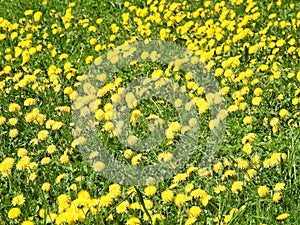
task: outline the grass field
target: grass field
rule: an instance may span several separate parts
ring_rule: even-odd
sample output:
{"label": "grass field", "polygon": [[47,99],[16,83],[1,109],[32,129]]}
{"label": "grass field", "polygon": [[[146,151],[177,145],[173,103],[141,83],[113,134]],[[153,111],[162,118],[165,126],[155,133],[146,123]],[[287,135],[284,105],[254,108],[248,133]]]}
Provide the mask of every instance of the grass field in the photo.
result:
{"label": "grass field", "polygon": [[[59,1],[49,0],[0,0],[0,224],[122,224],[131,225],[148,224],[183,225],[198,224],[217,225],[252,224],[259,225],[300,224],[300,102],[300,4],[297,0],[278,1],[262,0],[189,1],[177,0],[148,1],[68,0]],[[192,137],[196,144],[182,148],[181,158],[190,153],[189,161],[183,162],[174,160],[176,147],[189,127],[180,123],[188,113],[177,111],[182,99],[178,96],[175,103],[159,96],[150,97],[134,102],[131,92],[125,95],[125,89],[133,82],[148,76],[157,85],[169,80],[189,97],[190,106],[196,108],[197,116],[188,119],[190,125],[201,129]],[[127,179],[127,170],[123,170],[123,181],[114,180],[114,173],[104,173],[114,165],[103,161],[95,148],[95,140],[100,140],[109,154],[124,165],[138,171],[157,162],[164,167],[178,167],[176,173],[164,180],[146,179],[145,185],[136,185]],[[141,44],[138,48],[127,47],[137,42],[147,44],[155,40],[171,43],[193,53],[192,64],[201,64],[218,87],[218,91],[212,94],[197,81],[200,75],[194,71],[185,71],[173,61],[163,64],[159,57],[176,52],[173,48],[166,48],[161,53]],[[141,139],[142,147],[160,122],[165,125],[162,141],[156,147],[148,143],[149,151],[139,151],[119,141],[118,128],[113,122],[115,105],[125,98],[129,109],[125,121],[133,134],[126,143],[135,143],[134,137]],[[113,66],[123,62],[117,51],[119,45],[124,53],[140,52],[143,62],[133,59],[109,76],[103,72],[88,80],[87,71],[95,65],[107,69],[107,74]],[[202,161],[210,139],[219,147],[211,162],[204,167]],[[97,138],[82,134],[92,120],[98,134]],[[224,108],[218,112],[216,121],[213,117],[213,105],[219,106],[218,99],[222,99]],[[80,98],[80,94],[86,94],[86,98]],[[143,177],[134,177],[138,182]]]}

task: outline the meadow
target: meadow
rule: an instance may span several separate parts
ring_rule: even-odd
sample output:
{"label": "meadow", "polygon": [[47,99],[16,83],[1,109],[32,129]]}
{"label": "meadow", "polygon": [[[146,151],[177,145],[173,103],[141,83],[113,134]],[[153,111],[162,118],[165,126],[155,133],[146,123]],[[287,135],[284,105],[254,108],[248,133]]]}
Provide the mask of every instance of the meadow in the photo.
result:
{"label": "meadow", "polygon": [[[66,224],[187,225],[251,225],[300,225],[300,48],[300,4],[295,0],[280,1],[256,0],[177,0],[139,0],[133,1],[85,0],[63,1],[45,0],[0,0],[0,225]],[[128,87],[137,80],[142,80],[144,84],[155,83],[151,90],[170,82],[189,99],[168,95],[136,99]],[[174,174],[164,174],[162,181],[147,175],[128,177],[131,171],[137,176],[141,170],[155,164],[160,165],[152,174],[164,169],[176,169]],[[124,109],[116,106],[123,101],[128,107],[127,114],[122,117],[131,135],[123,141],[122,124],[115,121],[116,109],[121,115]],[[160,143],[155,146],[147,141],[156,128],[164,126]],[[200,66],[204,74],[184,70],[181,66],[187,63]],[[208,73],[217,90],[210,92],[204,81],[203,75]],[[180,147],[182,142],[193,127],[198,130]],[[117,168],[112,160],[106,162],[107,153],[121,164]],[[165,43],[159,52],[152,43]],[[207,146],[218,147],[217,151],[207,152]],[[97,151],[98,142],[108,151]],[[137,144],[140,148],[149,147],[144,151],[131,147]],[[193,107],[197,115],[190,116],[189,111]],[[206,154],[214,155],[203,164]],[[192,57],[183,52],[179,49],[185,49]]]}

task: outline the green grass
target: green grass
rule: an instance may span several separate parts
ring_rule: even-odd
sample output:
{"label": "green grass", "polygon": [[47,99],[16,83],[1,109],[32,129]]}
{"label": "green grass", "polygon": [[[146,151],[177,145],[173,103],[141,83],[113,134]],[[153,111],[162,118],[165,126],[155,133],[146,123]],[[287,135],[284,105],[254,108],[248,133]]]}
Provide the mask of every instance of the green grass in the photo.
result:
{"label": "green grass", "polygon": [[[189,210],[192,206],[199,206],[202,212],[195,217],[195,224],[299,224],[300,181],[299,177],[300,155],[299,85],[300,79],[300,7],[297,1],[256,1],[251,9],[246,10],[252,1],[211,1],[209,6],[207,1],[178,1],[178,7],[171,12],[172,0],[165,3],[150,1],[132,1],[127,8],[124,0],[112,1],[72,1],[76,4],[70,8],[68,0],[58,2],[50,0],[45,5],[40,1],[0,1],[0,197],[0,224],[151,224],[148,218],[164,217],[152,224],[188,224]],[[195,45],[194,54],[205,61],[213,75],[219,67],[224,70],[222,74],[214,76],[221,90],[229,86],[229,93],[223,93],[225,106],[228,111],[222,132],[222,141],[211,165],[202,172],[201,161],[211,134],[209,123],[213,113],[210,109],[198,115],[199,137],[192,137],[197,143],[189,160],[171,177],[155,184],[156,191],[152,192],[143,186],[138,188],[136,193],[128,193],[132,188],[129,184],[120,186],[120,192],[112,189],[113,182],[105,174],[95,172],[92,163],[102,158],[88,159],[93,150],[75,145],[74,125],[79,125],[74,116],[72,90],[80,90],[81,81],[95,59],[130,40],[160,40],[164,28],[170,30],[165,39],[185,48],[192,48],[191,43]],[[157,69],[163,70],[163,75],[186,89],[186,93],[193,99],[202,98],[208,101],[206,94],[189,89],[190,81],[183,69],[177,70],[173,66],[149,61],[121,67],[105,84],[114,83],[116,79],[122,78],[120,85],[116,85],[103,96],[98,98],[99,106],[109,118],[108,104],[113,103],[111,96],[138,79],[151,75]],[[136,167],[154,164],[162,154],[173,153],[181,138],[178,132],[172,140],[165,138],[148,152],[132,149],[132,156],[125,158],[124,151],[130,148],[102,128],[111,120],[106,118],[98,121],[99,140],[103,142],[108,153],[127,166],[137,163]],[[147,117],[153,114],[159,116],[165,123],[167,129],[171,122],[179,122],[184,116],[176,111],[171,99],[162,99],[158,96],[141,100],[129,113],[139,109],[141,116],[136,119],[136,126],[130,123],[130,114],[126,120],[133,134],[146,142],[150,134],[148,127],[151,122]],[[17,45],[23,50],[34,51],[31,47],[41,49],[32,53],[28,62],[22,63],[22,55],[14,57]],[[39,21],[34,21],[33,15],[24,15],[25,10],[39,11],[43,14]],[[69,28],[65,27],[64,15],[69,7],[73,16]],[[244,181],[242,190],[235,194],[231,187],[237,181]],[[174,197],[169,203],[162,196],[165,190],[172,190]],[[264,197],[259,196],[257,188],[267,186],[270,192]],[[25,202],[13,205],[13,198],[20,195],[25,196]],[[70,198],[65,205],[58,202],[58,196],[65,194]],[[60,129],[51,128],[51,120],[64,123]],[[38,109],[35,122],[28,119],[28,113]],[[218,185],[224,185],[227,189],[218,194],[213,189]],[[22,211],[14,219],[10,210],[15,207]],[[21,109],[15,112],[9,109],[12,103],[18,103]],[[250,168],[257,173],[250,180],[245,177]],[[275,192],[279,192],[282,198],[276,204],[272,198]],[[255,140],[242,142],[249,133],[255,134]],[[36,139],[42,129],[49,132],[45,138]],[[29,98],[35,99],[36,104],[25,106],[24,101]],[[282,190],[273,190],[277,182],[286,184]],[[11,168],[2,162],[11,157],[14,161]],[[192,191],[199,189],[205,191],[198,199]],[[48,181],[51,186],[50,191],[42,190],[42,185]],[[282,213],[291,214],[282,221],[275,218]],[[251,145],[252,151],[249,155],[242,149],[248,146],[245,142]],[[263,99],[259,105],[252,104],[258,95]],[[51,145],[56,145],[56,151],[51,154],[47,148]],[[114,33],[110,27],[115,23],[120,29]],[[26,155],[30,162],[19,168]],[[253,121],[248,124],[242,121],[249,115]],[[224,178],[230,169],[237,175]],[[122,19],[126,12],[129,16],[128,25]],[[67,106],[70,111],[61,111],[56,107]],[[16,126],[8,121],[12,118],[18,118]],[[14,128],[18,131],[17,137],[9,134]],[[87,56],[93,56],[93,62],[86,63]],[[72,63],[72,70],[66,69],[66,62]],[[243,167],[238,163],[242,158],[247,165]],[[186,173],[196,166],[200,171]],[[15,31],[18,35],[13,39],[9,36]],[[68,54],[67,59],[59,59],[62,54]],[[135,218],[141,222],[133,223],[129,218]],[[148,9],[148,14],[142,15],[142,9]],[[86,129],[84,119],[79,127]],[[95,32],[89,31],[92,25],[97,28]],[[96,45],[89,43],[92,38],[96,39]],[[223,34],[221,39],[215,34],[219,31]],[[97,24],[97,18],[102,18],[104,22]],[[62,174],[66,174],[60,181],[56,178]],[[289,113],[283,116],[282,109],[286,109]],[[21,148],[27,149],[27,153],[21,154]],[[226,11],[221,4],[228,10],[228,15],[221,16]],[[238,109],[231,111],[232,105],[236,105]],[[232,59],[236,64],[226,65]],[[278,124],[273,124],[274,118],[278,118]],[[245,17],[249,21],[241,26]],[[120,206],[127,203],[123,212]],[[1,34],[6,34],[5,38],[1,41]],[[269,66],[265,71],[261,65]],[[256,155],[260,161],[254,163]],[[14,22],[19,26],[12,29]],[[222,163],[222,169],[215,168]],[[204,197],[211,198],[205,203]],[[98,91],[97,83],[92,83]],[[184,179],[176,181],[181,175]],[[276,12],[275,18],[269,17]],[[164,162],[168,167],[173,164]],[[248,32],[244,37],[241,32]],[[193,186],[190,191],[185,188]],[[216,217],[222,218],[218,223]],[[279,40],[285,41],[282,46]],[[23,23],[20,18],[26,18]],[[149,22],[150,27],[144,27]]]}

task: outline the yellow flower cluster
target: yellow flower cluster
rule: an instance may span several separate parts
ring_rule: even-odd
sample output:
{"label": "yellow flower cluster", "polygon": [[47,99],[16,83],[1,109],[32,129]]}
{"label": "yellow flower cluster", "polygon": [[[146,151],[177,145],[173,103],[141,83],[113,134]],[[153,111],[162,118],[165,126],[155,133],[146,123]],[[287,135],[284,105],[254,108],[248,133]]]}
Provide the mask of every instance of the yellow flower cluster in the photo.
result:
{"label": "yellow flower cluster", "polygon": [[[52,224],[120,224],[135,225],[147,223],[186,224],[212,223],[222,225],[237,223],[254,224],[274,224],[279,221],[295,225],[300,219],[292,209],[297,207],[296,196],[299,192],[295,186],[299,141],[299,121],[300,70],[297,63],[300,57],[299,29],[300,25],[300,9],[298,4],[279,0],[266,4],[256,0],[192,1],[147,0],[140,4],[133,2],[91,2],[85,5],[79,1],[53,4],[43,0],[32,9],[18,8],[13,4],[0,16],[0,129],[1,150],[0,155],[0,199],[0,224],[13,224],[30,225],[43,223]],[[132,187],[122,187],[118,184],[112,184],[96,172],[103,172],[108,166],[101,158],[97,148],[85,153],[77,150],[89,143],[90,137],[82,131],[89,125],[100,127],[101,140],[113,156],[135,168],[154,163],[183,168],[164,183],[157,183],[153,180],[139,193]],[[219,83],[219,91],[208,94],[203,84],[195,82],[200,75],[192,71],[183,71],[182,65],[187,59],[179,57],[165,65],[158,65],[162,55],[155,51],[144,50],[139,57],[146,62],[140,63],[134,60],[109,78],[109,71],[97,74],[91,83],[87,72],[91,65],[102,67],[105,60],[114,65],[133,54],[137,49],[126,44],[138,41],[150,42],[152,39],[177,43],[194,54],[189,63],[193,64],[204,63],[207,70]],[[149,89],[137,86],[138,93],[126,92],[126,84],[144,74],[150,75],[143,80],[145,84],[152,83],[154,88],[160,88],[170,81],[178,83],[177,89],[188,94],[191,101],[184,105],[179,97],[173,103],[166,99],[142,105],[137,99]],[[173,162],[176,157],[174,148],[182,136],[195,126],[201,127],[199,142],[192,159],[184,166]],[[130,147],[134,146],[145,129],[152,131],[165,125],[162,149],[142,153]],[[211,132],[216,131],[225,119],[224,142],[211,165],[202,166],[201,161],[204,147]],[[171,104],[175,108],[183,107],[187,113],[195,106],[199,117],[188,118],[188,126],[179,122],[182,115],[164,115],[163,111],[172,111]],[[123,101],[130,110],[128,121],[115,121],[116,105]],[[133,132],[126,140],[129,146],[115,140],[123,134],[124,123],[129,121]],[[212,106],[221,104],[224,98],[227,106],[218,112],[215,118],[210,118]],[[77,127],[72,119],[77,113],[84,123]],[[83,159],[89,158],[93,162],[90,166]],[[96,9],[101,9],[101,19],[97,14]],[[91,114],[95,121],[86,120]],[[79,92],[81,85],[84,96]]]}

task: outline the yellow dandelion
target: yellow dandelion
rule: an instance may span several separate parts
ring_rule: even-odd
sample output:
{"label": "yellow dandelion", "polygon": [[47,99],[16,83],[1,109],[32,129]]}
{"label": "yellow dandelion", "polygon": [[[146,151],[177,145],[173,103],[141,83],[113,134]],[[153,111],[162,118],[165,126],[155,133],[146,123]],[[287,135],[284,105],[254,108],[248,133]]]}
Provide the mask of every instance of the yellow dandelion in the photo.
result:
{"label": "yellow dandelion", "polygon": [[144,190],[145,195],[149,197],[153,196],[156,192],[157,188],[154,186],[147,186],[149,187],[145,187]]}
{"label": "yellow dandelion", "polygon": [[290,214],[286,213],[284,213],[279,215],[275,218],[278,220],[284,220],[290,216]]}
{"label": "yellow dandelion", "polygon": [[14,219],[18,218],[21,214],[21,210],[18,208],[11,208],[8,213],[8,218],[10,219]]}
{"label": "yellow dandelion", "polygon": [[46,182],[42,184],[41,189],[46,192],[50,190],[51,186],[49,182]]}
{"label": "yellow dandelion", "polygon": [[244,183],[245,182],[239,181],[235,181],[232,185],[231,189],[233,193],[237,193],[236,194],[240,192],[241,191],[242,191]]}
{"label": "yellow dandelion", "polygon": [[266,186],[261,186],[259,187],[258,187],[257,191],[260,197],[266,197],[267,196],[269,192],[269,188]]}
{"label": "yellow dandelion", "polygon": [[93,167],[96,172],[100,172],[104,170],[105,166],[105,164],[103,162],[99,161],[93,163]]}

